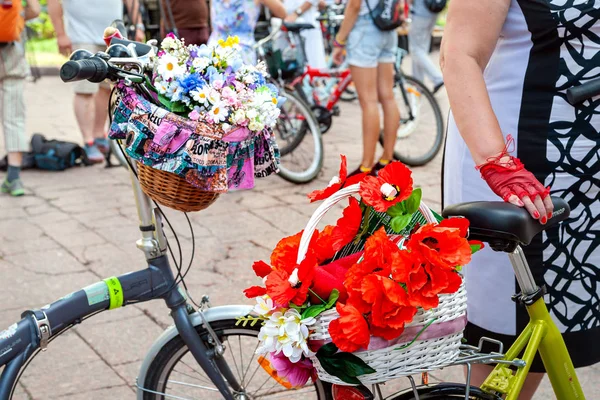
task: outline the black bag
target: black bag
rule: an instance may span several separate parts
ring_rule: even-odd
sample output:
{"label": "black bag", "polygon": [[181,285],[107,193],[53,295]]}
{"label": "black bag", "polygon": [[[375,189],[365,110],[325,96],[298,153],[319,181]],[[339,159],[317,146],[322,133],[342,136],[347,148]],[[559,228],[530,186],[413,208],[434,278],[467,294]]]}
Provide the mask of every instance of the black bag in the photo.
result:
{"label": "black bag", "polygon": [[430,11],[434,13],[438,13],[442,11],[446,6],[447,2],[447,0],[424,0],[425,4],[425,5]]}
{"label": "black bag", "polygon": [[380,0],[375,8],[372,10],[368,0],[365,0],[371,17],[375,25],[382,31],[390,31],[396,29],[402,25],[404,21],[404,12],[403,8],[404,0]]}
{"label": "black bag", "polygon": [[47,140],[42,134],[33,134],[31,142],[32,152],[37,168],[46,170],[61,171],[77,165],[89,165],[91,164],[83,148],[75,143],[56,140]]}

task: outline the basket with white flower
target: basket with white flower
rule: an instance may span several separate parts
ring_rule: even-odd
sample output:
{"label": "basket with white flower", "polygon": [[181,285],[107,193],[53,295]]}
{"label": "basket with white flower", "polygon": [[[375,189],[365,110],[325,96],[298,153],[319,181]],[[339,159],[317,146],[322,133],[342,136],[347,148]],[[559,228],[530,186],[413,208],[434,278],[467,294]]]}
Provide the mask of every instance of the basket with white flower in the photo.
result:
{"label": "basket with white flower", "polygon": [[267,82],[267,73],[263,64],[249,65],[243,63],[237,37],[230,37],[212,46],[188,45],[170,34],[161,42],[161,47],[153,59],[154,71],[146,78],[147,97],[123,83],[118,85],[119,97],[111,126],[110,138],[126,139],[126,151],[140,166],[140,181],[145,192],[162,204],[184,211],[195,211],[209,206],[219,194],[234,189],[248,189],[254,187],[254,178],[267,176],[278,171],[279,154],[272,131],[279,116],[279,106],[282,101],[275,86]]}
{"label": "basket with white flower", "polygon": [[[466,294],[459,269],[470,261],[472,253],[483,247],[482,242],[467,241],[468,221],[462,218],[442,219],[421,202],[421,189],[414,189],[410,170],[399,162],[393,162],[380,171],[377,177],[363,175],[348,177],[343,155],[339,176],[333,179],[327,188],[309,194],[310,201],[325,200],[312,216],[304,230],[279,242],[271,255],[270,264],[260,261],[253,263],[254,273],[263,279],[264,286],[254,286],[244,290],[247,297],[256,299],[255,315],[238,319],[241,324],[262,323],[259,352],[261,365],[279,382],[289,388],[302,387],[314,373],[322,380],[340,384],[369,384],[385,382],[393,378],[445,367],[457,358],[466,321]],[[350,201],[337,223],[318,231],[317,225],[326,212],[346,198]]]}

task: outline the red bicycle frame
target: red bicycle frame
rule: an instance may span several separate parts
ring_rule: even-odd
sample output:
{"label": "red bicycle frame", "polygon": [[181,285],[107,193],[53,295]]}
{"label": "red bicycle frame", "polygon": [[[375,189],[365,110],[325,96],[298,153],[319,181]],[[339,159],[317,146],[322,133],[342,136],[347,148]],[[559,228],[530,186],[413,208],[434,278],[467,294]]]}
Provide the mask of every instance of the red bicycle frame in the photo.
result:
{"label": "red bicycle frame", "polygon": [[[325,106],[328,111],[332,111],[339,100],[340,97],[350,84],[352,80],[350,69],[319,69],[308,66],[303,74],[292,81],[291,86],[296,87],[301,84],[308,77],[311,86],[314,87],[314,78],[329,78],[331,79],[336,78],[340,80],[339,81],[334,88],[334,90],[330,95]],[[316,105],[321,105],[317,93],[313,89],[313,98]]]}

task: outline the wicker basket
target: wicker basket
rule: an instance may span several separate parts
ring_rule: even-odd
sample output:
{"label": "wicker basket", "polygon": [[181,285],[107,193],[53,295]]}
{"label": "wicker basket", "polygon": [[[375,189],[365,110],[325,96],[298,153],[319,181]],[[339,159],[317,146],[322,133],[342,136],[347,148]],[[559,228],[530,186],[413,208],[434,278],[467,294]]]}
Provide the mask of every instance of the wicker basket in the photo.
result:
{"label": "wicker basket", "polygon": [[[409,338],[405,341],[394,342],[392,346],[356,352],[354,353],[378,372],[358,377],[363,384],[382,383],[398,377],[414,374],[441,368],[452,363],[459,354],[463,330],[466,323],[466,291],[463,284],[457,293],[440,296],[439,307],[426,311],[420,308],[412,322],[406,326],[406,331],[417,330],[434,321],[423,333],[422,340]],[[343,189],[326,199],[314,213],[307,225],[301,238],[297,263],[300,263],[305,257],[311,237],[323,215],[341,200],[358,193],[358,184]],[[338,317],[337,311],[333,309],[318,315],[316,324],[312,326],[309,341],[322,343],[331,340],[328,330],[329,323]],[[313,363],[321,380],[339,384],[346,384],[338,378],[327,373],[321,366],[317,358],[312,356]],[[419,211],[428,222],[438,222],[426,204],[421,203]],[[449,332],[451,333],[435,335],[435,332]],[[410,345],[402,349],[397,349],[412,342]]]}
{"label": "wicker basket", "polygon": [[137,162],[137,168],[138,178],[143,191],[151,198],[160,204],[179,211],[188,212],[199,211],[205,209],[215,202],[219,195],[218,193],[211,192],[198,189],[176,174],[155,169]]}

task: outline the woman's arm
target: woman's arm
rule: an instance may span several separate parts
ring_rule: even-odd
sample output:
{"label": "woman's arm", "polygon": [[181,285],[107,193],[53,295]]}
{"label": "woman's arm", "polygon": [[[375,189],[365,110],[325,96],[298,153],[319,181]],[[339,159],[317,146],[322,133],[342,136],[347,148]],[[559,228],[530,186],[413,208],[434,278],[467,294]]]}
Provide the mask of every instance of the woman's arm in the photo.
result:
{"label": "woman's arm", "polygon": [[[551,214],[553,206],[547,191],[529,171],[515,167],[508,155],[504,154],[505,142],[499,123],[494,113],[483,76],[483,72],[494,50],[510,6],[510,0],[451,0],[445,28],[440,61],[451,108],[458,128],[471,153],[476,165],[481,166],[491,160],[496,160],[481,168],[482,176],[494,192],[513,204],[526,207],[532,217],[540,220],[543,225]],[[507,164],[513,167],[506,168]]]}
{"label": "woman's arm", "polygon": [[260,0],[260,4],[261,3],[268,8],[271,12],[273,17],[284,19],[286,18],[287,14],[286,10],[283,4],[280,0]]}
{"label": "woman's arm", "polygon": [[497,119],[493,111],[483,76],[483,72],[495,47],[510,5],[510,0],[451,0],[444,33],[440,62],[444,77],[444,81],[449,98],[451,108],[459,130],[472,155],[476,165],[484,163],[488,158],[501,152],[506,145]]}
{"label": "woman's arm", "polygon": [[24,11],[25,20],[27,21],[35,18],[39,15],[41,11],[41,7],[39,1],[37,0],[27,0],[26,5]]}
{"label": "woman's arm", "polygon": [[[287,15],[286,19],[286,22],[295,22],[297,18],[314,6],[313,2],[309,1],[305,1],[298,9]],[[300,12],[295,12],[298,11]]]}
{"label": "woman's arm", "polygon": [[344,54],[344,49],[347,39],[355,24],[359,14],[361,6],[363,0],[348,0],[344,14],[344,18],[337,34],[335,38],[334,47],[332,55],[334,61],[338,66],[343,62]]}

